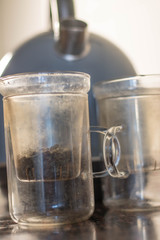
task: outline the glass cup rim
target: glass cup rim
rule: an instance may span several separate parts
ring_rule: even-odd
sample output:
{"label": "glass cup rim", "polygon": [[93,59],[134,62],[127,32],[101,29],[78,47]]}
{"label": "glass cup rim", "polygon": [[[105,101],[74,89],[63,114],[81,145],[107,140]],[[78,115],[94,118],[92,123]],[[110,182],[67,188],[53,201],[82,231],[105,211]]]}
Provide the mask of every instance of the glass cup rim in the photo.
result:
{"label": "glass cup rim", "polygon": [[124,78],[121,78],[113,80],[105,81],[101,81],[97,83],[93,86],[94,97],[97,99],[107,98],[118,97],[122,97],[146,95],[153,95],[160,94],[160,74],[148,74],[144,75],[137,75]]}
{"label": "glass cup rim", "polygon": [[90,75],[88,73],[77,71],[62,71],[48,72],[42,71],[44,72],[27,72],[12,74],[0,77],[0,83],[3,82],[7,81],[11,81],[12,82],[14,80],[21,78],[21,79],[27,77],[32,77],[45,76],[43,77],[52,76],[58,76],[62,75],[63,76],[72,75],[76,75],[85,77],[90,79]]}
{"label": "glass cup rim", "polygon": [[155,77],[153,78],[160,78],[160,73],[156,74],[140,74],[126,77],[118,78],[107,80],[103,80],[98,82],[94,84],[95,87],[102,84],[106,84],[108,85],[112,83],[121,82],[126,82],[132,80],[139,80],[144,79],[151,78]]}
{"label": "glass cup rim", "polygon": [[86,92],[87,94],[90,89],[90,75],[86,73],[82,72],[74,71],[58,71],[54,72],[39,72],[21,73],[0,77],[0,93],[5,97],[20,95],[44,93],[80,93],[85,94]]}

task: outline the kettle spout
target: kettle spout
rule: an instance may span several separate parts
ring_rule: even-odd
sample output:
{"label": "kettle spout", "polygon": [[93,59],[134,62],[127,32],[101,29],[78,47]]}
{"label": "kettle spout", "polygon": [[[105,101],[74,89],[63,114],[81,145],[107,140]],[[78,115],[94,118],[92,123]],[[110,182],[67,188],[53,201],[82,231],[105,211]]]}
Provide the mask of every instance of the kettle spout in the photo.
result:
{"label": "kettle spout", "polygon": [[50,0],[51,18],[51,23],[53,30],[54,34],[55,46],[57,52],[60,56],[66,60],[71,61],[79,59],[87,55],[89,51],[90,48],[88,38],[89,40],[88,33],[87,25],[85,22],[78,20],[75,17],[74,2],[73,0]]}
{"label": "kettle spout", "polygon": [[60,34],[59,39],[56,45],[56,48],[63,58],[70,61],[76,60],[85,56],[88,54],[90,48],[89,41],[89,36],[88,32],[87,25],[85,22],[72,18],[73,19],[65,19],[61,21],[60,26]]}

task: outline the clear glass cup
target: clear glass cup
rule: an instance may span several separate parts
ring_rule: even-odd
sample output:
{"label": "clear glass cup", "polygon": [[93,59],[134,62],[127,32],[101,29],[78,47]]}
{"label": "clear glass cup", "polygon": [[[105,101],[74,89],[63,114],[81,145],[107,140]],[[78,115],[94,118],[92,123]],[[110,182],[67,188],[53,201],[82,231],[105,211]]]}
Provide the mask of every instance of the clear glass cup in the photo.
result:
{"label": "clear glass cup", "polygon": [[[21,74],[5,77],[0,79],[0,91],[3,96],[6,151],[9,195],[9,206],[12,219],[16,222],[23,225],[58,224],[62,224],[82,221],[89,218],[94,211],[93,176],[91,160],[89,119],[88,102],[88,92],[90,88],[90,76],[84,73],[72,72],[61,72],[59,73],[41,73]],[[113,172],[117,169],[117,165],[119,161],[119,147],[118,140],[115,136],[120,127],[112,127],[114,128],[98,132],[103,134],[104,138],[104,149],[108,148],[109,150],[109,155],[112,155],[110,147],[113,145],[115,150],[114,157]],[[112,167],[107,157],[108,153],[104,150],[106,167],[112,173]],[[95,177],[103,176],[106,169],[102,172],[98,173],[93,173]],[[122,177],[123,173],[116,172],[117,177]]]}
{"label": "clear glass cup", "polygon": [[121,160],[118,167],[126,172],[126,179],[120,179],[106,177],[102,179],[103,199],[105,206],[121,209],[129,211],[151,210],[160,208],[160,195],[159,191],[160,171],[160,112],[159,108],[160,102],[160,75],[150,75],[146,76],[139,76],[110,81],[104,81],[94,86],[94,95],[96,99],[99,124],[103,126],[109,127],[113,125],[121,125],[124,129],[118,136],[121,148]]}

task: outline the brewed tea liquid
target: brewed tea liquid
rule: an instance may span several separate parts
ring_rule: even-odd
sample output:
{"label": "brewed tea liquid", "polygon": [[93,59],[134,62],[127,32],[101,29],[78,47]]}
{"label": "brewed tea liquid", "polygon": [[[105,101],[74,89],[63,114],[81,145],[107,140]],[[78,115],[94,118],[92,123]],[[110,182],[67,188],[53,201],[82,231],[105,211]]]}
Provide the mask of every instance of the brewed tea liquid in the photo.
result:
{"label": "brewed tea liquid", "polygon": [[[77,178],[77,179],[65,181],[56,181],[22,182],[17,179],[16,187],[15,185],[16,190],[12,199],[13,202],[14,214],[18,219],[20,210],[24,212],[24,219],[21,217],[20,222],[22,223],[28,219],[29,222],[33,222],[33,224],[36,222],[41,222],[45,219],[47,214],[48,223],[53,222],[60,222],[58,223],[64,222],[68,223],[74,221],[74,220],[79,221],[83,220],[85,216],[92,213],[87,210],[89,205],[92,209],[93,212],[93,192],[88,192],[92,185],[92,175],[86,177],[82,175]],[[17,194],[20,194],[20,199],[18,200]],[[36,210],[36,214],[34,213]],[[83,194],[83,200],[82,196]]]}

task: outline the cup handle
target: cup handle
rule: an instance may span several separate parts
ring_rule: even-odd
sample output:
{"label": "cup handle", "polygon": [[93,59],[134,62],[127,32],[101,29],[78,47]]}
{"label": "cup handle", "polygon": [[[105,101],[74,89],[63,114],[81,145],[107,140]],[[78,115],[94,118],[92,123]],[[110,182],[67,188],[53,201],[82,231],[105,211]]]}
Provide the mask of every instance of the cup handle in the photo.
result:
{"label": "cup handle", "polygon": [[99,130],[90,130],[90,132],[92,132],[99,133],[104,135],[103,142],[103,154],[104,162],[106,169],[102,171],[98,172],[93,172],[93,176],[94,178],[103,177],[109,174],[111,176],[115,178],[123,178],[121,179],[127,178],[129,174],[127,172],[123,172],[118,170],[117,166],[119,163],[121,155],[121,150],[119,141],[116,135],[116,133],[122,131],[122,126],[115,126],[103,131]]}

